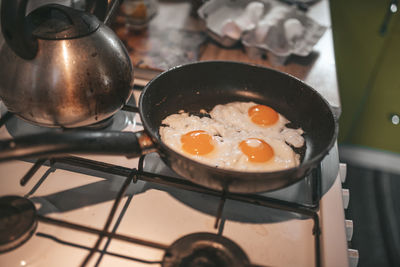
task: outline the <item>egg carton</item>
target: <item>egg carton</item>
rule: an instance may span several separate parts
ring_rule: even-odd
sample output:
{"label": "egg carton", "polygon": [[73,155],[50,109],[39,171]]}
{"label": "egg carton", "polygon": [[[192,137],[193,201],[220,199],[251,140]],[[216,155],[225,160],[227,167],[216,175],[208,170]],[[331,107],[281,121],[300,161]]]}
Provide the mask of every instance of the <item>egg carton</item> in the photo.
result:
{"label": "egg carton", "polygon": [[230,20],[234,20],[240,16],[243,13],[244,9],[248,3],[248,1],[244,0],[231,1],[227,0],[211,0],[206,2],[199,8],[197,12],[200,19],[204,21],[206,25],[206,31],[209,36],[224,47],[231,47],[239,42],[240,38],[234,38],[224,34],[223,31],[223,27],[226,21]]}
{"label": "egg carton", "polygon": [[198,11],[199,17],[205,21],[207,34],[218,43],[225,47],[232,47],[240,43],[244,46],[247,54],[251,59],[255,59],[267,56],[270,60],[272,64],[284,64],[287,58],[291,55],[305,56],[309,55],[315,45],[322,36],[326,30],[325,26],[320,25],[294,6],[288,5],[278,1],[272,0],[260,0],[256,1],[240,0],[209,0]]}

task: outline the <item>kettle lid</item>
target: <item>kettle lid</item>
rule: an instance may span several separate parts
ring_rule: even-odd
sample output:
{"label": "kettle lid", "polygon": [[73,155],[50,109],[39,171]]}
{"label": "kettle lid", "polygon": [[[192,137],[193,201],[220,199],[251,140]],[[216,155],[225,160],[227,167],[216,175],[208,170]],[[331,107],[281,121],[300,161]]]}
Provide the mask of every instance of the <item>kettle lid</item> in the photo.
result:
{"label": "kettle lid", "polygon": [[42,6],[36,9],[29,14],[27,18],[33,27],[32,35],[42,39],[54,40],[78,38],[90,34],[98,29],[100,25],[100,21],[95,16],[73,8],[57,4],[47,4],[49,5]]}

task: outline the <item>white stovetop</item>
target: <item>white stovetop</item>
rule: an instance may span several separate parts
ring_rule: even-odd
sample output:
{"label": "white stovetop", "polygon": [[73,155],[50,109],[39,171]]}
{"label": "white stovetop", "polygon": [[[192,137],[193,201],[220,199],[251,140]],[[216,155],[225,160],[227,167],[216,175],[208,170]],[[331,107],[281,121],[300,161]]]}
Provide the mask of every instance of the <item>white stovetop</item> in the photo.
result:
{"label": "white stovetop", "polygon": [[[20,186],[19,181],[33,164],[19,160],[0,164],[0,196],[11,195],[26,196],[34,202],[39,214],[100,229],[104,226],[106,219],[113,204],[113,200],[124,182],[123,177],[109,175],[105,178],[76,173],[60,169],[54,171],[47,166],[42,166],[25,187]],[[168,245],[184,235],[196,232],[205,232],[218,233],[214,226],[219,199],[205,195],[161,186],[141,181],[135,184],[130,185],[119,207],[110,229],[122,234]],[[295,216],[288,216],[292,219],[279,221],[288,217],[287,212],[235,202],[227,200],[223,215],[223,235],[237,243],[247,254],[251,263],[266,266],[315,266],[314,238],[312,234],[313,223],[312,219],[299,219]],[[97,240],[97,236],[39,222],[37,230],[33,237],[20,247],[10,252],[0,254],[0,266],[79,266],[88,254],[88,250],[83,247],[91,248]],[[345,236],[343,208],[341,200],[340,178],[325,195],[321,204],[321,218],[323,261],[324,266],[348,266]],[[161,266],[156,264],[150,265],[137,260],[156,262],[162,261],[164,251],[121,241],[104,239],[100,247],[102,249],[106,246],[106,254],[96,253],[88,266]],[[115,156],[92,156],[88,158],[132,168],[137,167],[138,160]],[[0,138],[9,136],[4,126],[0,130]],[[161,163],[150,168],[163,168]]]}

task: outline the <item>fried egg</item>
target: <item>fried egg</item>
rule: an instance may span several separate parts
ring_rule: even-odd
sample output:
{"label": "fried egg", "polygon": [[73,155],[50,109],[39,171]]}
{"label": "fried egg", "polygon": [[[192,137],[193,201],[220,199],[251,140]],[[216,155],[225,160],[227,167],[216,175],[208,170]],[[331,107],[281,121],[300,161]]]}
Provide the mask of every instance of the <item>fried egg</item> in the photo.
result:
{"label": "fried egg", "polygon": [[194,116],[184,112],[170,115],[163,120],[159,131],[162,141],[173,150],[202,163],[216,167],[240,171],[276,171],[298,166],[300,162],[300,156],[294,152],[291,146],[300,147],[304,146],[303,130],[287,128],[286,124],[290,121],[270,107],[252,102],[233,102],[227,104],[215,106],[209,113],[209,117]]}

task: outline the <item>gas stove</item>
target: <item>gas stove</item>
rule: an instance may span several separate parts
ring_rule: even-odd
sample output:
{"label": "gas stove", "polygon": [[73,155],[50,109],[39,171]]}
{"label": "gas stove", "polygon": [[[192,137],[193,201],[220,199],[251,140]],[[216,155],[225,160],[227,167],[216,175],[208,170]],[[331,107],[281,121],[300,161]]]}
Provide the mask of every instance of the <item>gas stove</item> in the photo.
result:
{"label": "gas stove", "polygon": [[[211,190],[194,184],[178,176],[164,164],[155,152],[132,160],[117,156],[75,156],[27,161],[14,161],[0,164],[0,266],[349,266],[341,183],[344,173],[340,171],[336,145],[319,166],[309,175],[299,182],[283,189],[261,194],[235,194]],[[123,131],[136,131],[142,129],[139,115],[124,108],[109,121],[94,130],[108,129]],[[12,117],[0,129],[0,137],[5,138],[48,130],[31,125]],[[135,90],[134,96],[137,100],[141,91]],[[134,105],[136,101],[132,99],[129,105]]]}

